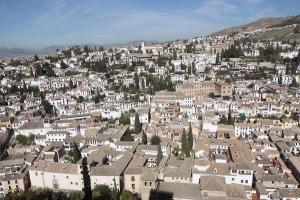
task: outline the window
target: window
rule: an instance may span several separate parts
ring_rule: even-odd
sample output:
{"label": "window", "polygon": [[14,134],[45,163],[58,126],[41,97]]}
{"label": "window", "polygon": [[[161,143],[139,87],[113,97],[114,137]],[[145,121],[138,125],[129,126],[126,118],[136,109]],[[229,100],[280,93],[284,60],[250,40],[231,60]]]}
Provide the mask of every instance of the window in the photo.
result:
{"label": "window", "polygon": [[38,176],[38,174],[39,173],[35,172],[35,175]]}
{"label": "window", "polygon": [[147,186],[147,182],[145,182],[144,185]]}
{"label": "window", "polygon": [[135,184],[132,184],[132,189],[135,189]]}
{"label": "window", "polygon": [[150,186],[152,186],[152,182],[150,182]]}
{"label": "window", "polygon": [[244,180],[241,180],[241,183],[244,183]]}
{"label": "window", "polygon": [[232,178],[232,181],[234,181],[234,178]]}
{"label": "window", "polygon": [[16,185],[18,182],[16,179],[15,181]]}
{"label": "window", "polygon": [[248,180],[245,180],[245,183],[248,183]]}
{"label": "window", "polygon": [[10,181],[8,181],[8,184],[10,184]]}
{"label": "window", "polygon": [[131,176],[131,181],[135,181],[135,177],[133,176]]}
{"label": "window", "polygon": [[66,176],[66,180],[67,179],[70,177]]}

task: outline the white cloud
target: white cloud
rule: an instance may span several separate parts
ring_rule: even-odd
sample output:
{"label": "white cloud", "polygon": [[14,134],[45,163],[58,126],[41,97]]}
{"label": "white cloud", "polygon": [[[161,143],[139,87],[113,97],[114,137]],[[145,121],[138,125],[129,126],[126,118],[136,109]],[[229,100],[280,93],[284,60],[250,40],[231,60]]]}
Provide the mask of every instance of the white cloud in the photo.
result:
{"label": "white cloud", "polygon": [[36,18],[37,19],[33,21],[33,24],[38,24],[36,25],[43,24],[48,24],[46,25],[52,24],[56,24],[63,23],[67,20],[73,19],[71,18],[75,16],[77,17],[80,16],[86,16],[90,14],[95,11],[96,8],[88,4],[69,4],[65,1],[63,0],[59,0],[61,1],[53,1],[53,2],[49,8],[40,16]]}

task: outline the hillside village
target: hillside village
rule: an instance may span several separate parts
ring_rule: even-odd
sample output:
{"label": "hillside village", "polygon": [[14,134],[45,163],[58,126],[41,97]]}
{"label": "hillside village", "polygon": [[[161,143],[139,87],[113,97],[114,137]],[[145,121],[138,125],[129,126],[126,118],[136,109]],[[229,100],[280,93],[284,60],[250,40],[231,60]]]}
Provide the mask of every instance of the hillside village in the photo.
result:
{"label": "hillside village", "polygon": [[22,199],[31,194],[41,199],[48,195],[55,195],[56,199],[80,199],[88,193],[92,199],[239,199],[300,199],[300,165],[300,43],[296,41],[263,41],[253,37],[257,32],[288,28],[297,29],[299,25],[289,25],[284,27],[275,27],[259,30],[216,36],[196,37],[192,39],[161,43],[148,44],[143,42],[137,46],[127,46],[107,48],[86,46],[82,48],[78,46],[58,50],[52,55],[2,59],[0,65],[1,81],[0,85],[1,97],[1,128],[0,195],[7,199]]}

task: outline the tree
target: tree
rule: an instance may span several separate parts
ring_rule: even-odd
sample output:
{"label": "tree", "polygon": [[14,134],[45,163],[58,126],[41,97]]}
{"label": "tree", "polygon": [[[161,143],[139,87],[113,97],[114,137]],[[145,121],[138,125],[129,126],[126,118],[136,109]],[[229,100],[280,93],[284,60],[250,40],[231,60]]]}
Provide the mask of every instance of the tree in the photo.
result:
{"label": "tree", "polygon": [[71,191],[73,192],[69,192],[69,196],[68,196],[67,200],[82,200],[84,198],[84,194],[81,192],[75,191]]}
{"label": "tree", "polygon": [[[297,59],[297,63],[299,66],[300,62],[300,50],[299,48]],[[300,25],[298,25],[299,26],[300,28]]]}
{"label": "tree", "polygon": [[5,199],[24,200],[42,200],[40,199],[49,200],[59,200],[63,199],[68,200],[81,200],[82,198],[82,193],[80,192],[70,192],[66,193],[62,191],[54,191],[47,189],[39,189],[31,190],[33,189],[29,189],[25,191],[14,192],[16,193],[8,193]]}
{"label": "tree", "polygon": [[189,153],[188,142],[186,132],[184,128],[183,131],[183,132],[181,136],[181,144],[182,150],[185,154],[188,158],[189,157]]}
{"label": "tree", "polygon": [[73,149],[71,151],[72,153],[71,154],[73,158],[73,162],[76,163],[80,160],[81,156],[80,150],[78,148],[77,144],[74,142],[72,146],[73,146]]}
{"label": "tree", "polygon": [[279,76],[278,79],[278,84],[281,85],[282,85],[282,76]]}
{"label": "tree", "polygon": [[208,94],[209,98],[215,98],[215,96],[213,92],[212,92]]}
{"label": "tree", "polygon": [[119,124],[127,125],[130,124],[130,114],[127,112],[123,113],[121,113],[121,117],[119,119]]}
{"label": "tree", "polygon": [[145,82],[144,77],[141,82],[143,92],[145,89]]}
{"label": "tree", "polygon": [[159,136],[155,135],[154,134],[151,138],[151,145],[156,145],[160,144],[161,140]]}
{"label": "tree", "polygon": [[24,135],[17,135],[16,137],[16,141],[20,144],[24,145],[28,145],[32,144],[33,140],[34,140],[34,136],[30,136],[28,137]]}
{"label": "tree", "polygon": [[87,53],[89,52],[89,48],[86,44],[84,47],[84,52]]}
{"label": "tree", "polygon": [[132,141],[135,139],[132,137],[132,133],[133,131],[128,129],[123,136],[122,135],[121,141]]}
{"label": "tree", "polygon": [[35,69],[35,75],[38,76],[36,77],[41,76],[56,77],[56,75],[53,70],[52,68],[53,66],[48,63],[43,63],[45,64],[38,64],[34,65]]}
{"label": "tree", "polygon": [[143,132],[142,135],[142,144],[147,144],[147,136],[145,132]]}
{"label": "tree", "polygon": [[79,96],[78,100],[77,98],[77,103],[81,103],[85,101],[85,98],[83,96]]}
{"label": "tree", "polygon": [[194,47],[193,43],[189,43],[191,44],[186,45],[186,50],[185,48],[186,53],[193,53],[194,52],[194,48],[192,47]]}
{"label": "tree", "polygon": [[34,55],[34,60],[37,61],[39,61],[39,58],[37,54]]}
{"label": "tree", "polygon": [[46,113],[51,115],[53,112],[53,105],[51,104],[46,100],[42,100],[42,106],[43,106]]}
{"label": "tree", "polygon": [[44,63],[42,66],[42,75],[44,75],[48,77],[56,77],[56,75],[52,68],[54,66],[49,64],[50,63]]}
{"label": "tree", "polygon": [[67,198],[66,194],[61,191],[57,192],[53,192],[51,198],[53,200],[57,200],[66,199]]}
{"label": "tree", "polygon": [[70,79],[69,82],[69,88],[72,89],[74,88],[74,85],[72,79]]}
{"label": "tree", "polygon": [[188,139],[187,137],[189,146],[189,150],[190,152],[193,148],[193,137],[191,124],[190,122],[188,134]]}
{"label": "tree", "polygon": [[113,177],[114,187],[112,191],[112,198],[110,199],[115,200],[119,200],[120,198],[120,193],[118,187],[117,189],[116,179],[114,178]]}
{"label": "tree", "polygon": [[230,125],[234,125],[234,119],[232,117],[231,112],[229,109],[228,116],[228,124]]}
{"label": "tree", "polygon": [[99,103],[102,99],[100,94],[99,93],[98,91],[94,98],[94,100],[95,104]]}
{"label": "tree", "polygon": [[173,193],[171,192],[167,192],[159,190],[158,190],[154,189],[156,190],[152,190],[151,189],[150,194],[149,200],[172,200],[173,198]]}
{"label": "tree", "polygon": [[293,77],[292,82],[289,86],[292,87],[298,87],[299,86],[297,82],[296,81],[295,77]]}
{"label": "tree", "polygon": [[112,198],[112,192],[108,186],[106,185],[96,185],[96,186],[93,191],[92,194],[93,200],[111,200]]}
{"label": "tree", "polygon": [[223,114],[218,123],[219,124],[228,124],[228,120],[227,119]]}
{"label": "tree", "polygon": [[91,184],[90,175],[89,175],[87,159],[85,156],[82,160],[82,173],[84,185],[84,190],[83,188],[84,194],[84,200],[88,200],[92,199],[92,195]]}
{"label": "tree", "polygon": [[162,150],[161,151],[161,146],[162,145],[158,144],[158,148],[157,159],[157,166],[158,166],[160,162],[163,157]]}
{"label": "tree", "polygon": [[120,196],[120,200],[136,200],[137,199],[132,192],[131,192],[127,190],[123,190]]}
{"label": "tree", "polygon": [[142,124],[140,122],[138,113],[136,113],[135,118],[135,134],[139,134],[141,132],[142,128]]}
{"label": "tree", "polygon": [[157,61],[157,65],[160,66],[165,66],[166,65],[166,61],[165,58],[159,55]]}
{"label": "tree", "polygon": [[222,57],[223,58],[237,58],[243,56],[243,52],[242,52],[241,48],[237,42],[234,44],[230,45],[230,47],[228,49],[224,50],[222,54],[223,54]]}
{"label": "tree", "polygon": [[67,69],[69,66],[62,61],[60,63],[61,69]]}
{"label": "tree", "polygon": [[219,52],[218,54],[217,52],[216,59],[215,63],[218,64],[220,63],[220,57]]}
{"label": "tree", "polygon": [[137,90],[139,90],[139,78],[136,72],[134,75],[134,81],[136,89]]}
{"label": "tree", "polygon": [[35,77],[35,75],[31,66],[30,71],[30,77]]}
{"label": "tree", "polygon": [[25,99],[26,99],[26,95],[22,95],[20,98],[20,102],[23,103],[24,103]]}
{"label": "tree", "polygon": [[188,75],[191,75],[192,73],[192,67],[190,66],[188,66]]}

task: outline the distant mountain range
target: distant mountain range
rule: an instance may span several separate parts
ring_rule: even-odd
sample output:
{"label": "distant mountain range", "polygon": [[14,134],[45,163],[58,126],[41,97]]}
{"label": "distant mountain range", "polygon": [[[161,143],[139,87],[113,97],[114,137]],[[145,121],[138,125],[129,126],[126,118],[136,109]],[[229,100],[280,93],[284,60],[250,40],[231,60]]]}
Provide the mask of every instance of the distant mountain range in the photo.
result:
{"label": "distant mountain range", "polygon": [[36,54],[52,54],[56,52],[56,49],[61,49],[65,47],[63,46],[50,46],[40,49],[33,49],[21,48],[15,47],[11,48],[3,47],[0,48],[0,57],[9,57],[24,56],[28,56]]}

